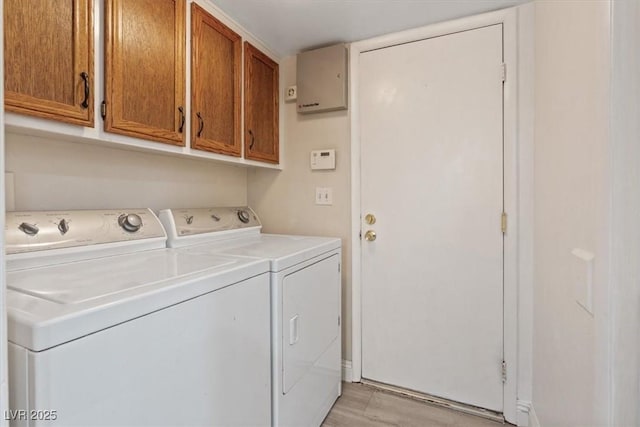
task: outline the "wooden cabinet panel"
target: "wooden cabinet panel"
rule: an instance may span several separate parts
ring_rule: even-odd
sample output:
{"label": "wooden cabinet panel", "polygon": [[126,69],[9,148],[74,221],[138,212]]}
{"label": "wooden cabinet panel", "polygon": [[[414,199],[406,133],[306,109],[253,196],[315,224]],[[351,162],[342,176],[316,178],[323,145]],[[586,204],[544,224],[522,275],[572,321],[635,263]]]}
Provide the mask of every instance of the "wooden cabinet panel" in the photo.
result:
{"label": "wooden cabinet panel", "polygon": [[106,0],[105,97],[106,107],[105,130],[116,133],[178,145],[184,145],[185,59],[185,0]]}
{"label": "wooden cabinet panel", "polygon": [[191,147],[198,149],[237,156],[241,154],[240,128],[241,104],[241,78],[242,54],[241,37],[193,2],[191,8],[191,64]]}
{"label": "wooden cabinet panel", "polygon": [[4,0],[4,53],[5,75],[5,105],[7,110],[70,123],[94,127],[94,112],[93,89],[94,85],[93,60],[93,0]]}
{"label": "wooden cabinet panel", "polygon": [[279,65],[249,43],[245,41],[245,123],[244,148],[245,158],[273,163],[279,163],[279,142],[278,138],[279,128],[278,122],[279,112],[278,108],[279,78]]}

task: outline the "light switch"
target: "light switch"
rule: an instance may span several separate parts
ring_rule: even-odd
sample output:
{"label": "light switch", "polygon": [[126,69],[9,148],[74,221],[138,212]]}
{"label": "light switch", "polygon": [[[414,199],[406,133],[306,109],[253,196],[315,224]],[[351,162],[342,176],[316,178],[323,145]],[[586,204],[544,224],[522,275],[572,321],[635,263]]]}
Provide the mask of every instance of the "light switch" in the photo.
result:
{"label": "light switch", "polygon": [[332,205],[332,188],[328,187],[317,187],[316,190],[315,201],[316,205]]}

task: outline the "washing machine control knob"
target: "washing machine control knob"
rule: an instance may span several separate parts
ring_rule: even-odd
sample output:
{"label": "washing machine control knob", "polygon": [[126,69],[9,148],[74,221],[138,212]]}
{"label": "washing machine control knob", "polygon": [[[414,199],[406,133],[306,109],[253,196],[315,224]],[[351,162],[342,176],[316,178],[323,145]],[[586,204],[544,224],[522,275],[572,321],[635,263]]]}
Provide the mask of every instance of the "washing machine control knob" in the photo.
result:
{"label": "washing machine control knob", "polygon": [[60,221],[58,224],[58,229],[61,234],[61,235],[65,235],[69,230],[69,224],[67,220],[63,218]]}
{"label": "washing machine control knob", "polygon": [[39,232],[39,228],[34,224],[24,222],[20,224],[18,228],[26,234],[31,236],[35,236]]}
{"label": "washing machine control knob", "polygon": [[125,231],[133,233],[138,231],[142,226],[142,220],[140,216],[136,214],[121,214],[118,219],[118,223]]}
{"label": "washing machine control knob", "polygon": [[237,215],[239,219],[242,223],[248,223],[250,220],[250,214],[245,210],[239,210],[237,213]]}

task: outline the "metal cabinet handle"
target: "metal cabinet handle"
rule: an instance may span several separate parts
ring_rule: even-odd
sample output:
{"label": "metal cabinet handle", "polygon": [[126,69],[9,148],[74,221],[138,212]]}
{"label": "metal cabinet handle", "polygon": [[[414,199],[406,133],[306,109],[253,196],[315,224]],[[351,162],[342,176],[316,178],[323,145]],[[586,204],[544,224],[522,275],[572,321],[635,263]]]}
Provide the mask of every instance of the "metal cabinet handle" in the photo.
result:
{"label": "metal cabinet handle", "polygon": [[255,137],[251,129],[250,128],[248,132],[251,137],[251,141],[249,147],[250,150],[254,148],[253,147],[255,142]]}
{"label": "metal cabinet handle", "polygon": [[184,132],[183,131],[184,126],[185,122],[185,117],[184,110],[182,106],[180,106],[179,105],[178,110],[180,114],[180,125],[178,131],[180,133]]}
{"label": "metal cabinet handle", "polygon": [[87,73],[85,72],[81,72],[80,75],[84,82],[84,99],[80,105],[83,109],[87,109],[89,106],[90,89],[89,84],[89,77]]}
{"label": "metal cabinet handle", "polygon": [[204,121],[199,111],[197,114],[196,114],[199,120],[199,128],[197,133],[197,137],[200,137],[204,128]]}

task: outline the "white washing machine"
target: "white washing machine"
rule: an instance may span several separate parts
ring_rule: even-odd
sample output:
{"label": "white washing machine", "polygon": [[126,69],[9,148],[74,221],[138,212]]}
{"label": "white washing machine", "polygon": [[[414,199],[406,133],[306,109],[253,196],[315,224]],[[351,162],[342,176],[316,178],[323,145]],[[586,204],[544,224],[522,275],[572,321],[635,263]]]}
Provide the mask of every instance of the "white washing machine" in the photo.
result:
{"label": "white washing machine", "polygon": [[194,256],[220,254],[270,260],[272,316],[272,409],[274,426],[319,426],[341,392],[341,329],[340,325],[341,289],[341,240],[333,238],[261,234],[261,224],[254,212],[247,207],[233,208],[178,209],[160,211],[159,216],[168,234],[168,244]]}
{"label": "white washing machine", "polygon": [[115,426],[267,426],[271,424],[270,307],[268,261],[210,254],[194,255],[166,248],[166,234],[155,214],[146,208],[125,211],[7,212],[5,235],[8,255],[7,294],[9,361],[10,411],[4,414],[14,425]]}

